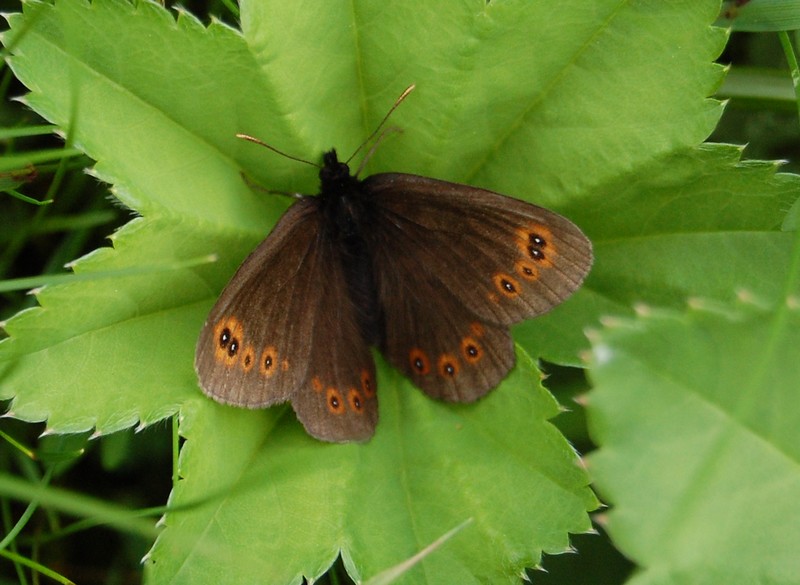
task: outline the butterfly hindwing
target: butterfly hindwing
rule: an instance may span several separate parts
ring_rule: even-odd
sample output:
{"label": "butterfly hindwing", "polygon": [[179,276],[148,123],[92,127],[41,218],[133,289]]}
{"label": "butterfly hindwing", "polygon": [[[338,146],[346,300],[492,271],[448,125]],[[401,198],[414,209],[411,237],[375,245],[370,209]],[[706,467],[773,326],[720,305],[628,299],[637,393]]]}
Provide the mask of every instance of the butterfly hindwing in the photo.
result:
{"label": "butterfly hindwing", "polygon": [[592,263],[591,244],[575,225],[551,211],[489,191],[417,176],[391,173],[371,176],[362,183],[373,199],[377,212],[374,226],[365,234],[373,257],[379,300],[385,314],[385,335],[382,349],[388,359],[431,396],[456,401],[469,401],[480,397],[500,382],[514,364],[514,350],[508,329],[511,324],[545,313],[577,290]]}
{"label": "butterfly hindwing", "polygon": [[513,365],[515,357],[513,343],[507,326],[482,322],[457,303],[455,298],[446,295],[431,281],[419,279],[410,286],[404,286],[387,275],[380,282],[380,290],[386,292],[391,288],[402,293],[398,295],[386,294],[392,299],[383,307],[386,315],[385,335],[381,349],[390,362],[430,396],[447,401],[468,402],[475,400],[499,384]]}
{"label": "butterfly hindwing", "polygon": [[287,211],[270,234],[242,264],[214,306],[201,332],[196,353],[195,366],[204,392],[219,401],[239,406],[258,408],[289,401],[308,432],[318,438],[331,441],[366,440],[373,434],[377,421],[374,365],[369,348],[360,335],[353,307],[340,301],[347,298],[347,287],[334,244],[327,237],[322,215],[315,198],[302,198]]}

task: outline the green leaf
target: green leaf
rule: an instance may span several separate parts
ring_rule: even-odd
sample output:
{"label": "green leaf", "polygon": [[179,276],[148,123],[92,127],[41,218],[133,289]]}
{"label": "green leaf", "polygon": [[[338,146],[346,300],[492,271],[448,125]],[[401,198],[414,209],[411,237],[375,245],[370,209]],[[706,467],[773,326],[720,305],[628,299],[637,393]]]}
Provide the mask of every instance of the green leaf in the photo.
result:
{"label": "green leaf", "polygon": [[387,585],[396,581],[404,575],[422,560],[440,547],[468,525],[472,523],[472,518],[469,518],[437,539],[429,545],[413,556],[398,564],[370,578],[364,585]]}
{"label": "green leaf", "polygon": [[722,145],[706,145],[698,149],[678,151],[639,170],[636,179],[624,175],[602,189],[592,207],[571,210],[569,214],[581,224],[581,218],[600,215],[605,221],[595,223],[592,230],[598,261],[589,284],[590,288],[625,305],[640,301],[677,306],[689,295],[728,300],[737,287],[747,288],[755,294],[773,298],[780,294],[782,283],[774,278],[789,262],[794,234],[780,232],[781,222],[800,191],[800,179],[794,175],[775,175],[776,163],[753,161],[739,162],[740,148]]}
{"label": "green leaf", "polygon": [[[46,421],[51,432],[68,433],[94,429],[99,434],[112,432],[138,424],[151,424],[174,413],[186,399],[196,396],[196,384],[191,367],[193,355],[192,339],[199,329],[197,322],[210,307],[209,289],[196,270],[187,268],[72,283],[44,288],[36,295],[41,307],[25,310],[3,326],[11,337],[0,345],[3,396],[16,395],[9,414],[24,420]],[[105,270],[152,265],[154,261],[177,261],[188,258],[205,242],[203,235],[177,221],[135,219],[113,236],[114,249],[100,249],[73,265],[77,274],[98,274]]]}
{"label": "green leaf", "polygon": [[[309,122],[296,132],[314,137],[311,159],[333,144],[350,153],[375,127],[394,98],[412,81],[418,88],[392,118],[392,124],[405,129],[404,135],[380,145],[370,169],[403,171],[479,185],[555,207],[627,169],[677,147],[698,144],[711,132],[721,112],[720,103],[705,98],[722,81],[723,69],[710,63],[723,48],[725,32],[708,28],[718,10],[716,2],[680,1],[639,8],[606,0],[589,3],[578,0],[562,2],[448,2],[446,19],[441,17],[443,4],[395,1],[389,9],[381,3],[362,2],[351,8],[327,2],[323,13],[312,14],[290,3],[271,0],[242,3],[242,27],[283,103],[291,104],[291,118]],[[681,20],[681,27],[664,27],[663,21]],[[247,133],[276,140],[257,128]],[[650,43],[648,52],[641,49],[645,39]],[[297,39],[315,39],[315,43],[301,43]]]}
{"label": "green leaf", "polygon": [[[540,561],[538,551],[559,552],[568,547],[566,532],[582,532],[591,528],[584,511],[597,505],[567,443],[547,420],[560,410],[551,396],[538,385],[532,388],[532,364],[526,360],[505,386],[477,405],[454,405],[431,401],[394,373],[382,378],[381,419],[376,435],[368,444],[327,445],[310,438],[298,424],[283,424],[294,415],[289,408],[250,412],[218,407],[200,398],[186,407],[181,427],[187,442],[181,454],[180,481],[171,502],[198,503],[197,508],[167,514],[166,528],[149,555],[149,580],[155,583],[244,582],[298,583],[301,575],[315,579],[328,568],[340,551],[352,576],[357,580],[372,576],[412,556],[453,527],[472,517],[474,522],[407,573],[411,582],[511,582],[524,568]],[[508,420],[508,410],[530,413],[525,417]]]}
{"label": "green leaf", "polygon": [[[24,15],[13,15],[3,43],[14,50],[9,65],[31,92],[24,101],[68,134],[74,145],[98,161],[93,173],[112,184],[118,199],[141,215],[116,234],[112,245],[74,263],[78,275],[101,274],[162,263],[177,268],[45,287],[36,295],[41,305],[6,322],[9,338],[0,344],[0,397],[13,397],[12,414],[24,420],[47,420],[50,432],[91,430],[102,434],[181,412],[181,475],[162,536],[150,554],[149,575],[153,582],[294,582],[323,573],[340,552],[351,576],[367,579],[407,559],[470,516],[475,522],[404,575],[404,582],[516,582],[523,568],[538,563],[541,553],[567,550],[567,533],[589,529],[586,511],[597,505],[571,449],[547,421],[559,409],[538,385],[526,352],[564,363],[577,363],[585,327],[606,312],[627,312],[634,299],[673,305],[697,290],[713,298],[730,296],[731,282],[758,292],[774,291],[767,273],[786,263],[791,240],[779,230],[785,211],[797,199],[797,178],[776,175],[772,163],[739,163],[740,151],[727,147],[698,148],[720,115],[720,104],[706,98],[720,83],[723,69],[711,63],[724,46],[725,32],[708,27],[719,6],[712,0],[659,3],[644,6],[612,0],[552,2],[320,3],[313,9],[288,2],[241,2],[244,35],[216,22],[206,28],[183,11],[176,18],[150,1],[78,0],[54,4],[27,2]],[[406,171],[479,185],[552,207],[576,221],[596,243],[596,266],[584,289],[551,314],[516,328],[520,365],[500,388],[473,406],[434,403],[379,362],[381,420],[376,437],[368,445],[325,445],[306,437],[288,407],[252,412],[222,407],[201,396],[191,364],[197,334],[214,300],[241,260],[262,239],[288,202],[251,189],[241,175],[272,190],[314,192],[313,170],[233,137],[241,131],[310,161],[332,145],[349,154],[371,133],[401,90],[414,81],[418,87],[391,119],[405,133],[386,139],[369,163],[371,171]],[[212,254],[220,258],[214,265],[188,266],[190,260]]]}
{"label": "green leaf", "polygon": [[797,583],[800,565],[796,547],[800,532],[797,498],[800,489],[800,413],[797,407],[800,370],[796,356],[800,341],[800,315],[795,260],[793,294],[773,306],[743,302],[735,306],[716,303],[696,303],[684,312],[642,309],[637,319],[611,322],[593,337],[594,364],[590,374],[597,387],[589,396],[589,429],[602,448],[590,457],[590,466],[600,491],[612,505],[606,527],[621,551],[643,568],[631,584],[673,583]]}
{"label": "green leaf", "polygon": [[[515,327],[515,338],[530,351],[564,363],[579,363],[564,350],[581,345],[582,328],[598,315],[627,313],[632,304],[643,301],[666,306],[681,307],[688,295],[727,300],[740,287],[773,299],[782,293],[782,284],[774,278],[791,261],[793,234],[778,232],[787,212],[800,193],[800,179],[795,175],[775,174],[776,163],[740,160],[741,148],[725,145],[704,145],[698,148],[680,150],[659,158],[596,188],[584,201],[566,205],[566,215],[585,227],[593,242],[597,261],[583,289],[569,302],[542,317]],[[554,347],[549,340],[561,338]]]}

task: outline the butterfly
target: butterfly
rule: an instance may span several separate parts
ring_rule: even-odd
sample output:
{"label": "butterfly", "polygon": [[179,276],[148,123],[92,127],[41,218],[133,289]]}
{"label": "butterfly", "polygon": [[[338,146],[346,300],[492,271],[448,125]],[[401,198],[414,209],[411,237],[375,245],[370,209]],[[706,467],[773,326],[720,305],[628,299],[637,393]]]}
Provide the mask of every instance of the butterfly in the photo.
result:
{"label": "butterfly", "polygon": [[550,311],[580,287],[593,262],[591,243],[578,227],[557,213],[492,191],[411,174],[379,173],[360,180],[333,149],[325,153],[319,172],[320,192],[315,196],[299,196],[260,245],[245,259],[214,305],[202,329],[196,349],[195,366],[202,390],[217,401],[241,407],[261,408],[289,401],[309,435],[328,442],[367,441],[374,433],[378,420],[377,382],[371,347],[376,347],[387,360],[430,397],[451,402],[473,402],[498,385],[515,364],[515,350],[508,326]]}

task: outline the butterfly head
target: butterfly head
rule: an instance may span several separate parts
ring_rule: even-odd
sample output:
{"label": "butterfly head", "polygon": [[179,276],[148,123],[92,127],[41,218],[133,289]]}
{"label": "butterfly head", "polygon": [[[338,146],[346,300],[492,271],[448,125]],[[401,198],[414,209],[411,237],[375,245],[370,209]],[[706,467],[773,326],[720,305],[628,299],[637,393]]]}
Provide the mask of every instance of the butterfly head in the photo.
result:
{"label": "butterfly head", "polygon": [[321,183],[321,193],[323,196],[329,194],[349,192],[358,183],[358,179],[351,174],[348,164],[340,161],[334,148],[323,155],[323,164],[320,170],[319,175]]}

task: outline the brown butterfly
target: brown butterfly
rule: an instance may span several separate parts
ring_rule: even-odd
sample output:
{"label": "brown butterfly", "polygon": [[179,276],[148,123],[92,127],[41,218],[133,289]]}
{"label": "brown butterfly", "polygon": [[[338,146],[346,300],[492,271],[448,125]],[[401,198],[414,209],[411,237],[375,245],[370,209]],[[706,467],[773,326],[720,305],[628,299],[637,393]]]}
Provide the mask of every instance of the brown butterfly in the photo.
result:
{"label": "brown butterfly", "polygon": [[451,402],[472,402],[499,384],[516,362],[509,325],[543,314],[565,300],[580,286],[592,264],[592,244],[574,224],[556,213],[491,191],[409,174],[383,173],[359,180],[333,150],[325,153],[319,174],[321,185],[318,196],[301,196],[285,213],[269,235],[240,266],[208,316],[197,345],[195,364],[203,391],[219,402],[256,409],[289,401],[308,433],[319,439],[338,442],[367,440],[373,435],[378,419],[375,367],[370,348],[376,346],[388,361],[431,397]]}

